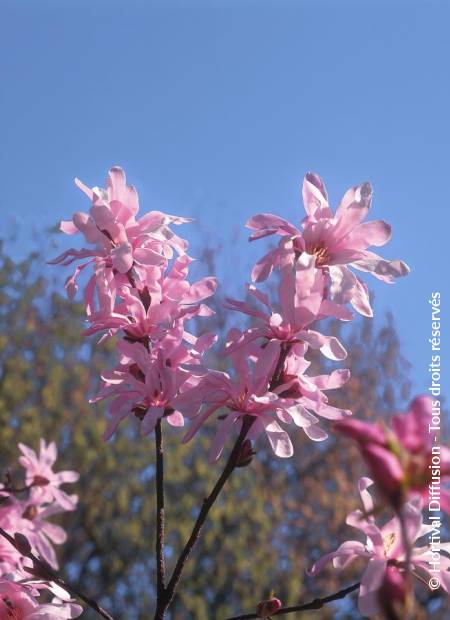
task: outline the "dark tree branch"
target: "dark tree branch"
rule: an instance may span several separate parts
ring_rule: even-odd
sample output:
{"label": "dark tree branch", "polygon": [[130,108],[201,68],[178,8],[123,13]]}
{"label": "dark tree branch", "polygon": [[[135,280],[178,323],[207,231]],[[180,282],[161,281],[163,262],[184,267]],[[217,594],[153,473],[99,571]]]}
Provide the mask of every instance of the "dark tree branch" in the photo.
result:
{"label": "dark tree branch", "polygon": [[271,391],[279,385],[284,366],[291,347],[290,343],[282,343],[281,346],[279,358],[276,366],[268,389]]}
{"label": "dark tree branch", "polygon": [[[339,600],[358,589],[361,583],[357,583],[326,597],[321,598],[317,598],[310,602],[304,604],[300,604],[288,607],[281,608],[276,612],[271,615],[274,617],[292,613],[305,611],[318,610],[322,608],[327,604],[334,601]],[[242,615],[234,616],[227,619],[228,620],[255,620],[260,617],[255,612]]]}
{"label": "dark tree branch", "polygon": [[241,447],[246,437],[248,432],[254,421],[254,417],[249,416],[245,416],[243,420],[241,431],[230,455],[223,471],[210,494],[204,501],[190,536],[176,564],[174,571],[165,591],[163,604],[158,606],[155,615],[155,620],[160,620],[164,618],[165,612],[172,601],[177,587],[179,583],[187,561],[200,535],[203,526],[212,507],[225,484],[235,468]]}
{"label": "dark tree branch", "polygon": [[17,551],[32,561],[33,565],[33,569],[26,569],[27,571],[36,576],[47,581],[52,581],[67,591],[76,598],[82,601],[102,617],[108,620],[113,620],[115,619],[93,599],[80,592],[73,586],[59,576],[46,561],[37,556],[32,553],[29,543],[25,536],[17,534],[13,537],[0,526],[0,535],[4,537]]}
{"label": "dark tree branch", "polygon": [[[255,420],[255,417],[250,415],[244,415],[241,430],[223,471],[210,494],[204,501],[190,536],[182,552],[177,561],[171,578],[166,588],[161,590],[161,594],[158,598],[154,620],[163,620],[166,612],[173,599],[184,570],[187,561],[193,549],[199,538],[201,531],[209,513],[217,498],[229,478],[236,467],[242,445],[251,427]],[[269,391],[275,389],[280,383],[285,362],[291,347],[290,343],[282,343],[279,356],[268,389]]]}
{"label": "dark tree branch", "polygon": [[165,527],[165,509],[164,486],[163,439],[162,434],[161,417],[157,422],[155,430],[156,466],[156,488],[157,508],[156,531],[156,548],[157,570],[157,596],[158,602],[164,598],[165,582],[165,560],[164,549]]}

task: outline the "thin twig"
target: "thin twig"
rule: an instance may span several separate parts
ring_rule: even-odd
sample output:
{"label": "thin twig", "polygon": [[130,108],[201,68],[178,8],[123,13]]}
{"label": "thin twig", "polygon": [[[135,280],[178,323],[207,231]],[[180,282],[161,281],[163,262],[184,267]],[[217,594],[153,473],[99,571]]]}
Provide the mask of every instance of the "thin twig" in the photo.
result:
{"label": "thin twig", "polygon": [[276,366],[268,389],[271,391],[277,387],[280,383],[281,377],[286,360],[289,353],[292,345],[288,343],[282,343],[279,358]]}
{"label": "thin twig", "polygon": [[156,547],[157,569],[157,606],[164,596],[165,584],[165,560],[164,549],[165,527],[165,509],[164,486],[163,439],[162,435],[161,418],[157,422],[155,430],[156,466],[156,490],[157,508],[156,531]]}
{"label": "thin twig", "polygon": [[[360,583],[356,583],[331,595],[321,598],[317,598],[310,602],[287,607],[280,608],[277,612],[273,613],[272,616],[279,616],[291,613],[314,610],[318,610],[322,608],[327,604],[341,599],[359,588]],[[234,616],[227,619],[228,620],[254,620],[260,617],[255,612],[242,615]]]}
{"label": "thin twig", "polygon": [[[255,416],[245,415],[243,419],[241,430],[223,471],[210,494],[204,501],[190,536],[182,552],[177,561],[171,578],[167,586],[163,591],[163,597],[160,596],[154,618],[154,620],[163,620],[167,609],[172,601],[181,578],[187,561],[200,535],[203,526],[210,511],[222,489],[235,468],[238,457],[243,443],[251,427],[255,420]],[[280,383],[281,377],[286,359],[292,345],[283,343],[281,346],[280,354],[267,390],[274,390]]]}
{"label": "thin twig", "polygon": [[38,556],[35,556],[32,552],[26,537],[22,536],[18,540],[17,533],[15,538],[0,527],[0,535],[4,537],[17,551],[29,559],[33,562],[33,569],[26,569],[31,573],[45,580],[54,582],[76,598],[82,601],[102,617],[108,620],[113,620],[115,619],[93,599],[80,592],[73,586],[69,583],[61,578],[50,566],[47,562]]}
{"label": "thin twig", "polygon": [[237,459],[242,445],[255,418],[250,416],[245,416],[243,420],[241,431],[230,455],[223,471],[210,494],[204,501],[190,536],[177,562],[171,578],[165,591],[165,600],[164,605],[155,613],[155,620],[159,620],[164,617],[165,612],[173,599],[176,590],[188,559],[198,539],[203,526],[212,507],[225,484],[235,468]]}

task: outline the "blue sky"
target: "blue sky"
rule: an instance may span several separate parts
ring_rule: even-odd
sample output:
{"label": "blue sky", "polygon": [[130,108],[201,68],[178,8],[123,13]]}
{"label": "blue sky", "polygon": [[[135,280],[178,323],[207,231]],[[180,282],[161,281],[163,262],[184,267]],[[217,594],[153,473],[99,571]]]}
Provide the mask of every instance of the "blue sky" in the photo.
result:
{"label": "blue sky", "polygon": [[230,287],[244,282],[262,246],[247,248],[243,223],[255,212],[270,211],[297,222],[303,216],[299,196],[302,177],[308,169],[323,175],[334,205],[348,186],[370,179],[374,185],[373,219],[387,219],[394,227],[393,241],[381,251],[385,257],[405,259],[413,270],[409,277],[393,286],[374,285],[377,314],[393,310],[406,356],[412,361],[416,391],[428,388],[430,314],[428,301],[431,291],[440,290],[443,304],[444,354],[450,360],[447,324],[450,286],[447,278],[450,217],[446,184],[450,162],[449,3],[425,1],[295,1],[185,2],[117,1],[3,0],[0,28],[1,193],[2,228],[18,228],[25,250],[31,245],[31,232],[87,206],[72,181],[75,175],[90,185],[102,185],[107,169],[115,163],[125,167],[130,181],[138,187],[143,210],[155,209],[196,217],[201,227],[185,234],[221,239],[221,272]]}

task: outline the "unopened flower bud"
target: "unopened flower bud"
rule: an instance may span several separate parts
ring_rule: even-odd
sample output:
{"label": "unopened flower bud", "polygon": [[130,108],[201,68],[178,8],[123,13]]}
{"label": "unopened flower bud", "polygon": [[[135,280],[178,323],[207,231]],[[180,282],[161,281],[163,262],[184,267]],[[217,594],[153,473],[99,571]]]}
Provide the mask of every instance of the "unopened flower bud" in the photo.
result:
{"label": "unopened flower bud", "polygon": [[250,465],[251,461],[252,461],[253,457],[256,453],[253,449],[252,443],[250,439],[245,439],[241,446],[236,462],[236,467],[244,467]]}
{"label": "unopened flower bud", "polygon": [[24,555],[28,555],[31,551],[31,547],[29,542],[27,538],[23,534],[16,532],[14,535],[14,539],[16,543],[17,549]]}
{"label": "unopened flower bud", "polygon": [[33,505],[28,505],[30,506],[27,506],[22,515],[22,518],[29,520],[33,520],[37,515],[38,511],[37,507]]}
{"label": "unopened flower bud", "polygon": [[281,601],[275,597],[271,597],[273,598],[263,601],[258,604],[256,609],[256,613],[259,618],[267,618],[279,610],[282,606]]}

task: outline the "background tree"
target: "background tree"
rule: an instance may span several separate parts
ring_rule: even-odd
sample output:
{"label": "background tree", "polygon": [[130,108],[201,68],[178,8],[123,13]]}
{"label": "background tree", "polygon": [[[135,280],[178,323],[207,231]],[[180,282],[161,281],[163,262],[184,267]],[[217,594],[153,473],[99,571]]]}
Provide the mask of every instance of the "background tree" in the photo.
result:
{"label": "background tree", "polygon": [[[98,346],[93,339],[83,339],[83,307],[62,297],[41,274],[43,260],[36,254],[16,263],[0,248],[0,469],[16,462],[18,440],[35,447],[40,436],[58,442],[61,468],[77,469],[82,475],[76,489],[81,499],[77,511],[64,517],[69,539],[60,550],[61,569],[91,595],[97,597],[120,619],[147,619],[154,603],[154,448],[152,438],[140,438],[133,424],[125,424],[110,444],[102,443],[104,407],[88,405],[87,398],[96,392],[100,371],[112,363],[112,343]],[[321,554],[336,547],[346,536],[345,515],[358,504],[356,481],[363,471],[355,447],[331,435],[323,444],[312,443],[298,431],[294,457],[284,461],[274,458],[261,440],[257,446],[258,453],[251,466],[237,471],[213,510],[201,542],[184,574],[184,582],[169,617],[182,620],[211,620],[254,608],[256,602],[272,589],[284,601],[292,603],[330,593],[356,580],[347,570],[342,576],[331,570],[313,581],[305,578],[305,569]],[[351,408],[359,418],[396,411],[409,396],[408,365],[401,355],[393,319],[388,315],[383,324],[360,320],[351,327],[334,322],[331,327],[347,346],[352,378],[333,403]],[[167,496],[167,546],[169,566],[187,537],[200,502],[215,482],[221,466],[210,466],[207,458],[212,428],[187,446],[180,445],[181,432],[165,432]],[[357,618],[359,613],[350,598],[334,607],[311,613],[311,618]],[[445,618],[449,608],[436,596],[417,617]],[[207,328],[222,333],[229,319],[216,299],[217,314]],[[316,355],[312,361],[318,373],[331,363]],[[211,253],[207,250],[203,257],[211,262]],[[425,587],[421,597],[429,600]]]}

